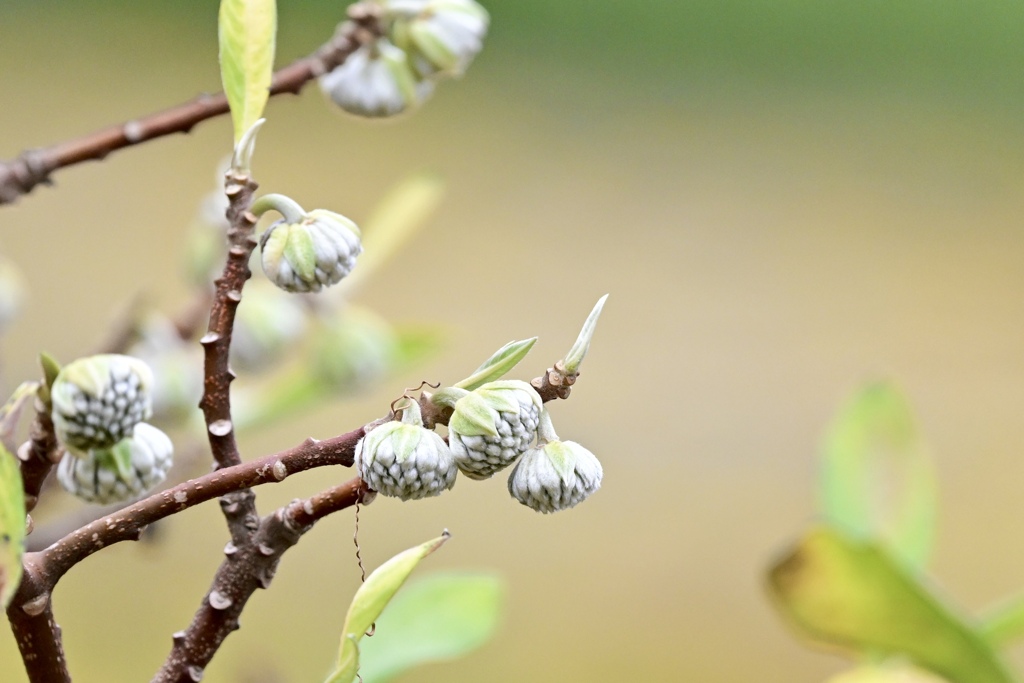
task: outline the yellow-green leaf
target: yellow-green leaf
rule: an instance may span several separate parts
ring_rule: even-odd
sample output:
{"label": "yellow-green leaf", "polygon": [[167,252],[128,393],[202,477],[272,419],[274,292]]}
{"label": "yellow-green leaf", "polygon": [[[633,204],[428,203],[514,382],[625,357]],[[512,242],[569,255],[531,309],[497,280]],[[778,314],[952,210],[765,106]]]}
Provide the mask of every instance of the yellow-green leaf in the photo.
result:
{"label": "yellow-green leaf", "polygon": [[358,642],[377,619],[389,602],[421,560],[446,542],[450,536],[446,530],[442,536],[398,554],[373,571],[356,593],[348,611],[343,629],[336,668],[327,679],[327,683],[350,683],[355,679],[358,667]]}
{"label": "yellow-green leaf", "polygon": [[936,516],[936,479],[931,459],[917,429],[909,403],[903,394],[891,383],[879,382],[868,385],[858,392],[836,419],[827,438],[823,456],[820,495],[822,510],[826,520],[833,525],[859,537],[882,539],[898,558],[912,568],[924,568],[931,550]]}
{"label": "yellow-green leaf", "polygon": [[378,621],[376,635],[362,644],[360,675],[365,683],[385,683],[409,669],[424,663],[454,659],[465,655],[487,642],[496,632],[505,604],[505,583],[499,576],[487,573],[452,573],[435,575],[412,582],[401,591]]}
{"label": "yellow-green leaf", "polygon": [[9,452],[15,452],[17,445],[14,440],[15,431],[21,415],[30,398],[36,395],[40,388],[40,382],[26,381],[20,384],[0,409],[0,442]]}
{"label": "yellow-green leaf", "polygon": [[219,45],[222,83],[230,106],[234,128],[234,137],[236,144],[245,132],[261,117],[268,98],[273,68],[276,27],[276,0],[221,0],[219,15]]}
{"label": "yellow-green leaf", "polygon": [[883,656],[903,656],[919,666],[958,683],[1011,683],[1016,680],[979,632],[946,605],[898,562],[880,544],[850,537],[839,530],[822,527],[809,532],[796,547],[770,569],[768,576],[769,591],[783,614],[806,636],[819,643],[848,650],[853,654],[873,653]]}
{"label": "yellow-green leaf", "polygon": [[26,515],[24,493],[18,460],[6,448],[0,447],[0,607],[6,609],[21,580],[22,572],[22,557],[24,546]]}

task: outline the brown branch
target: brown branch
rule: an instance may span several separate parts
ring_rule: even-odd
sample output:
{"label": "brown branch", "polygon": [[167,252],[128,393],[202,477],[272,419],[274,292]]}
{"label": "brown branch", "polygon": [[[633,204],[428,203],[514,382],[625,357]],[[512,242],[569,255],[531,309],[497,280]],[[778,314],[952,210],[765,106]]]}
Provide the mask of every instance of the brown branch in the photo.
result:
{"label": "brown branch", "polygon": [[[251,275],[248,263],[256,243],[253,235],[257,218],[249,212],[256,183],[249,177],[230,171],[226,178],[225,191],[229,200],[227,215],[231,226],[228,232],[228,255],[222,275],[215,282],[216,291],[210,313],[208,332],[199,340],[204,349],[204,392],[199,405],[204,415],[210,447],[217,468],[231,467],[242,462],[236,441],[230,401],[230,385],[235,376],[230,367],[229,354],[235,316],[244,285]],[[238,546],[246,543],[259,522],[255,504],[255,494],[249,489],[240,489],[226,496],[221,502],[233,542]]]}
{"label": "brown branch", "polygon": [[240,549],[230,542],[224,551],[226,556],[188,629],[174,634],[172,649],[162,667],[153,679],[153,683],[194,683],[201,680],[204,670],[228,635],[239,628],[239,617],[249,598],[260,588],[268,588],[284,552],[294,545],[320,519],[334,512],[350,507],[370,492],[357,477],[306,500],[297,500],[264,518],[253,537],[253,542]]}
{"label": "brown branch", "polygon": [[[170,134],[190,132],[197,123],[228,113],[229,109],[225,94],[219,93],[214,95],[202,95],[190,101],[162,111],[46,148],[27,150],[13,160],[0,163],[0,204],[12,203],[40,184],[52,184],[52,174],[57,170],[86,161],[103,159],[112,152]],[[298,94],[309,81],[334,69],[363,44],[380,35],[382,31],[379,19],[379,9],[371,3],[351,5],[348,10],[349,20],[341,24],[332,39],[312,54],[274,73],[270,91],[271,96],[286,93]]]}
{"label": "brown branch", "polygon": [[7,609],[7,615],[25,667],[29,680],[59,683],[70,683],[71,679],[62,645],[61,630],[53,615],[49,591],[42,586],[38,571],[32,561],[28,560],[24,564],[24,573],[19,587]]}

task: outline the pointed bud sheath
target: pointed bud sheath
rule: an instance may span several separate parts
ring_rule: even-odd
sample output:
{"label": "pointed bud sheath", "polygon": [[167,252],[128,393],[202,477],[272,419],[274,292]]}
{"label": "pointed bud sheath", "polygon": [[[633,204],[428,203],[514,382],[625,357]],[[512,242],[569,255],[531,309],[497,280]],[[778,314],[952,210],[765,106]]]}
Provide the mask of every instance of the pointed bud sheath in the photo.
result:
{"label": "pointed bud sheath", "polygon": [[570,508],[587,498],[600,487],[603,471],[599,461],[589,450],[572,441],[559,441],[554,431],[546,409],[541,419],[540,436],[538,446],[527,451],[513,470],[508,481],[508,489],[511,495],[522,504],[542,513],[551,513]]}
{"label": "pointed bud sheath", "polygon": [[433,83],[418,78],[409,64],[406,53],[386,39],[382,38],[363,46],[350,55],[343,64],[320,78],[321,89],[331,100],[345,111],[359,116],[378,118],[393,116],[416,106],[428,98],[433,90]]}
{"label": "pointed bud sheath", "polygon": [[63,367],[54,382],[51,391],[53,409],[52,416],[57,436],[69,450],[80,455],[93,448],[108,448],[131,435],[136,425],[153,414],[150,391],[153,381],[152,371],[143,361],[125,355],[103,354],[76,360]]}
{"label": "pointed bud sheath", "polygon": [[374,429],[358,442],[355,455],[355,465],[363,481],[372,489],[386,496],[412,500],[439,495],[454,486],[458,470],[448,447],[438,434],[423,427],[418,403],[410,402],[409,406],[404,408],[401,421],[391,421]]}
{"label": "pointed bud sheath", "polygon": [[476,55],[481,51],[489,23],[489,15],[483,7],[473,0],[392,0],[387,6],[397,17],[392,27],[393,41],[408,53],[410,62],[418,75],[423,78],[435,76],[459,76],[463,74]]}
{"label": "pointed bud sheath", "polygon": [[173,446],[168,436],[158,429],[146,423],[139,423],[135,428],[133,436],[122,440],[111,448],[90,450],[81,458],[67,453],[60,463],[57,474],[58,480],[64,489],[87,502],[104,505],[126,501],[141,496],[163,481],[172,464]]}
{"label": "pointed bud sheath", "polygon": [[472,392],[451,388],[435,394],[435,402],[453,405],[454,411],[449,423],[449,444],[459,469],[468,477],[479,480],[487,478],[509,465],[528,448],[535,438],[542,406],[541,398],[528,383],[518,380],[502,380],[487,383]]}
{"label": "pointed bud sheath", "polygon": [[340,214],[324,210],[313,210],[307,213],[277,222],[269,227],[261,238],[261,258],[263,269],[269,279],[280,288],[292,292],[314,292],[338,282],[354,268],[357,256],[362,252],[359,230],[355,223]]}

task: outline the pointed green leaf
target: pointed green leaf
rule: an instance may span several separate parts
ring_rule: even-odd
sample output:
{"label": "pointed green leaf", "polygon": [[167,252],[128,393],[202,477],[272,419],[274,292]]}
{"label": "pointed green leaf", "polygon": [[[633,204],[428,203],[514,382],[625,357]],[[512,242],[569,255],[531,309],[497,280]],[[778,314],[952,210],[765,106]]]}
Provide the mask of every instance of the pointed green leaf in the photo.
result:
{"label": "pointed green leaf", "polygon": [[410,583],[395,599],[378,621],[376,635],[362,643],[362,665],[359,672],[365,683],[385,683],[409,669],[424,663],[454,659],[465,655],[487,642],[497,630],[505,604],[505,582],[495,574],[473,573],[436,574]]}
{"label": "pointed green leaf", "polygon": [[133,468],[131,463],[132,457],[132,453],[127,439],[124,439],[108,449],[94,451],[98,461],[109,467],[113,467],[117,472],[119,477],[123,480],[130,480],[134,475]]}
{"label": "pointed green leaf", "polygon": [[458,400],[455,412],[449,422],[449,428],[465,436],[497,436],[498,433],[495,426],[497,415],[485,398],[476,393],[470,393]]}
{"label": "pointed green leaf", "polygon": [[931,551],[935,525],[937,493],[933,465],[917,429],[908,401],[901,392],[889,383],[879,382],[867,386],[857,393],[835,421],[827,438],[823,456],[820,495],[822,510],[827,521],[859,537],[883,539],[896,556],[911,568],[923,568]]}
{"label": "pointed green leaf", "polygon": [[276,25],[276,0],[221,0],[219,15],[219,46],[222,82],[231,110],[236,144],[262,115],[269,95],[274,57]]}
{"label": "pointed green leaf", "polygon": [[24,494],[19,463],[16,457],[4,448],[0,447],[0,608],[6,609],[21,580],[26,522],[26,514]]}
{"label": "pointed green leaf", "polygon": [[32,397],[36,395],[40,388],[40,382],[27,381],[21,383],[0,409],[0,443],[9,451],[13,453],[17,450],[17,445],[14,440],[14,436],[17,425],[24,408]]}
{"label": "pointed green leaf", "polygon": [[400,462],[407,460],[419,444],[424,430],[420,427],[403,424],[395,430],[391,438],[396,459]]}
{"label": "pointed green leaf", "polygon": [[453,386],[471,391],[489,382],[500,379],[518,364],[529,352],[537,340],[537,336],[526,340],[509,342],[498,350],[468,377]]}
{"label": "pointed green leaf", "polygon": [[52,356],[44,351],[39,354],[40,363],[44,376],[46,386],[51,387],[61,369],[60,363]]}
{"label": "pointed green leaf", "polygon": [[948,683],[947,679],[939,677],[903,663],[896,662],[876,665],[865,665],[828,679],[827,683]]}
{"label": "pointed green leaf", "polygon": [[567,375],[577,375],[581,364],[587,353],[598,321],[608,296],[606,293],[598,300],[584,324],[575,343],[562,361],[562,367]]}
{"label": "pointed green leaf", "polygon": [[385,607],[421,560],[445,543],[451,535],[446,530],[442,536],[398,554],[373,571],[356,593],[348,611],[343,629],[336,668],[328,678],[328,683],[351,683],[355,675],[355,664],[358,658],[358,642],[377,619]]}
{"label": "pointed green leaf", "polygon": [[885,656],[904,656],[920,666],[959,683],[1010,683],[1016,680],[982,636],[911,574],[880,545],[851,537],[838,530],[823,527],[810,531],[795,548],[771,568],[768,575],[769,590],[779,609],[806,636],[818,643],[863,654],[869,652]]}

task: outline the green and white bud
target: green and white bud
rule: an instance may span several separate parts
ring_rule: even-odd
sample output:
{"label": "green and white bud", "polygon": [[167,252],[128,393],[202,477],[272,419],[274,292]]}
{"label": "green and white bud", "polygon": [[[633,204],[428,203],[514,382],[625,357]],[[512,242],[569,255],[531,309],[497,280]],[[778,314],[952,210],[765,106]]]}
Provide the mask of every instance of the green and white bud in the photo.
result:
{"label": "green and white bud", "polygon": [[86,502],[104,505],[122,502],[141,496],[164,480],[172,464],[173,458],[173,445],[167,434],[147,423],[138,423],[132,436],[122,440],[110,448],[89,450],[82,458],[67,453],[60,462],[57,473],[58,480],[64,489]]}
{"label": "green and white bud", "polygon": [[107,448],[132,435],[137,424],[151,416],[153,407],[150,392],[154,377],[147,364],[140,360],[126,355],[102,354],[76,360],[63,367],[52,384],[51,393],[53,409],[52,416],[57,436],[70,451],[82,454],[90,449]]}
{"label": "green and white bud", "polygon": [[408,61],[406,53],[384,37],[361,47],[349,56],[343,64],[320,78],[321,89],[331,100],[345,111],[363,117],[381,118],[397,115],[420,104],[430,96],[434,86],[432,82],[418,78]]}
{"label": "green and white bud", "polygon": [[344,309],[320,320],[311,333],[307,359],[311,372],[322,381],[339,391],[349,391],[368,386],[388,372],[399,359],[399,339],[394,329],[388,321],[369,309],[348,304]]}
{"label": "green and white bud", "polygon": [[[455,410],[449,421],[449,444],[459,469],[468,477],[479,480],[487,478],[513,463],[516,458],[526,451],[535,438],[542,409],[542,400],[530,384],[519,380],[500,380],[487,383],[471,392],[455,388],[446,389],[435,395],[434,401],[442,405],[451,404]],[[453,403],[450,399],[458,397]]]}
{"label": "green and white bud", "polygon": [[293,201],[281,195],[266,195],[253,204],[253,211],[257,216],[270,209],[278,210],[286,218],[270,226],[261,237],[261,260],[264,272],[271,281],[280,288],[292,292],[319,292],[323,287],[335,284],[351,272],[362,249],[359,229],[353,221],[337,213],[319,209],[305,212]]}
{"label": "green and white bud", "polygon": [[153,414],[158,419],[181,419],[198,413],[197,407],[203,391],[203,351],[197,344],[183,340],[173,322],[165,316],[153,312],[140,321],[138,329],[139,339],[127,349],[128,354],[143,361],[152,371],[154,380],[150,389]]}
{"label": "green and white bud", "polygon": [[489,23],[489,15],[483,7],[473,0],[393,0],[386,6],[396,18],[392,26],[392,36],[395,44],[407,52],[411,64],[418,75],[423,78],[435,76],[459,76],[463,74],[476,55],[481,51]]}
{"label": "green and white bud", "polygon": [[376,427],[357,443],[355,455],[355,465],[362,480],[372,489],[386,496],[412,500],[439,495],[454,486],[458,470],[448,446],[438,434],[423,427],[419,405],[411,400],[409,405],[403,409],[401,421],[392,421]]}
{"label": "green and white bud", "polygon": [[559,440],[553,429],[548,411],[544,409],[539,430],[538,446],[527,451],[513,470],[508,480],[508,489],[513,498],[536,511],[547,514],[570,508],[583,501],[599,488],[603,477],[602,465],[591,452],[576,442]]}

